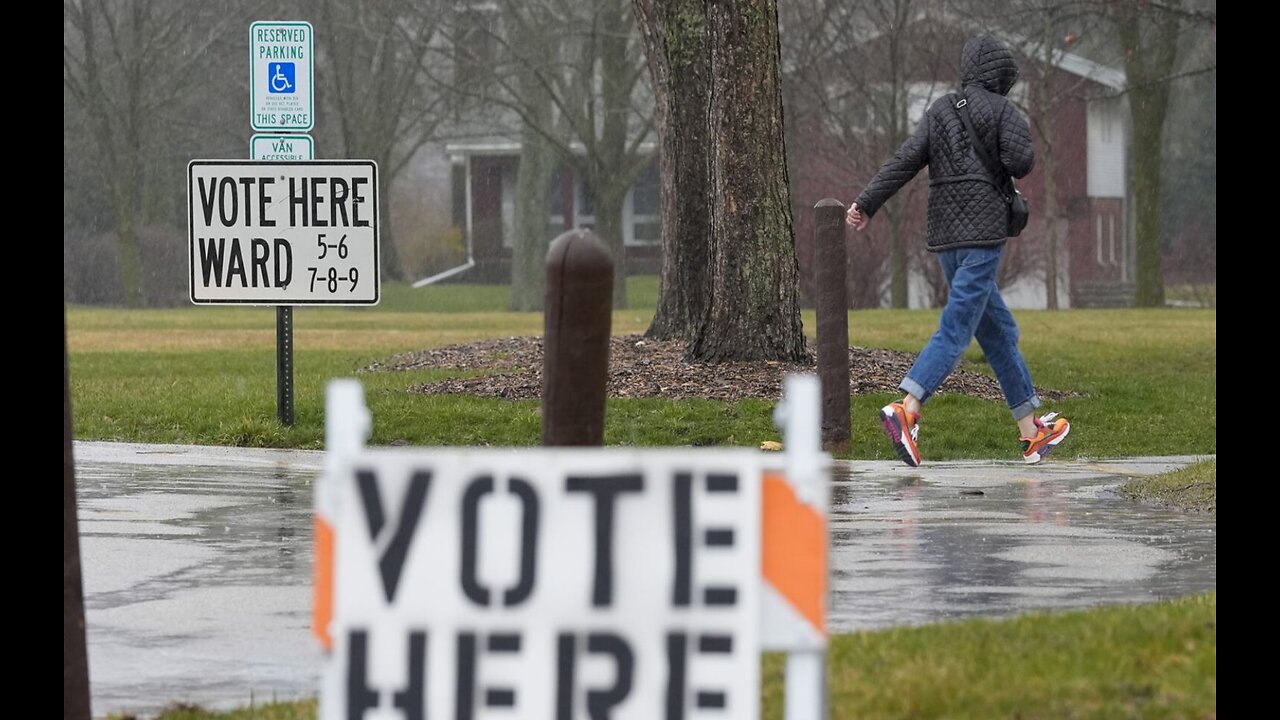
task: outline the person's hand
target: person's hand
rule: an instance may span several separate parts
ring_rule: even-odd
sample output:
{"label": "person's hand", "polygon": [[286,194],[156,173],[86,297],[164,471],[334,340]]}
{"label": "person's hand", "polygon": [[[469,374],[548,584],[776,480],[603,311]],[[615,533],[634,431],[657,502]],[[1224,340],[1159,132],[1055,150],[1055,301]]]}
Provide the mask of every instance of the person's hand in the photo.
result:
{"label": "person's hand", "polygon": [[846,214],[846,222],[859,231],[863,230],[869,221],[869,217],[861,210],[855,202],[851,204]]}

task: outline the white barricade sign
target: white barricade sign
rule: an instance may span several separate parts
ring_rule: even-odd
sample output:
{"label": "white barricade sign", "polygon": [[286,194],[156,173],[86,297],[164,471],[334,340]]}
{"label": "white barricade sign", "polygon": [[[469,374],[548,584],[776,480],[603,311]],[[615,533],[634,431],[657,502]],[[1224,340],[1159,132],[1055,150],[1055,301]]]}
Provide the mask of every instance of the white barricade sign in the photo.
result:
{"label": "white barricade sign", "polygon": [[[320,720],[455,718],[607,718],[631,720],[759,717],[761,647],[808,651],[821,667],[826,581],[825,494],[819,511],[779,473],[782,457],[745,449],[362,449],[369,419],[357,383],[330,384],[326,472],[317,488],[315,631],[329,652],[321,685]],[[821,714],[821,677],[802,690],[810,718]],[[761,545],[769,534],[790,536],[771,551]]]}

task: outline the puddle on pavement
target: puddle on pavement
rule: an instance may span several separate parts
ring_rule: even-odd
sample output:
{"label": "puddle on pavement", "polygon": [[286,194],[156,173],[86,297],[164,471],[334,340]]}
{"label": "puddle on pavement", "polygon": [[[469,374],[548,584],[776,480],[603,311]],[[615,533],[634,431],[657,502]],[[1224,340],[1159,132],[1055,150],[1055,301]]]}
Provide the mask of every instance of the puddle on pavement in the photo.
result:
{"label": "puddle on pavement", "polygon": [[1213,517],[1152,508],[1125,501],[1114,490],[1126,478],[1067,466],[1031,470],[1010,466],[974,479],[976,468],[943,467],[930,476],[858,472],[838,462],[833,474],[831,527],[832,604],[828,621],[831,632],[928,623],[975,615],[990,616],[1111,604],[1148,602],[1216,589],[1216,522]]}

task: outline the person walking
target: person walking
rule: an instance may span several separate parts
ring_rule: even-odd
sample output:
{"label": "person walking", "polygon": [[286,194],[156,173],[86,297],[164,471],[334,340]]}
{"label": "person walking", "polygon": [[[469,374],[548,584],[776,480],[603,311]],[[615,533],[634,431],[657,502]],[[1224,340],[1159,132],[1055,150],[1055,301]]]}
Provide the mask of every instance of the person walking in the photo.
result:
{"label": "person walking", "polygon": [[1012,177],[1025,177],[1034,166],[1034,151],[1028,122],[1006,96],[1019,75],[1012,51],[996,37],[984,34],[967,40],[960,55],[961,91],[939,98],[928,109],[918,127],[876,174],[848,208],[846,222],[861,232],[883,204],[925,166],[930,167],[926,248],[936,254],[950,290],[939,326],[899,386],[906,396],[882,408],[879,415],[885,432],[902,461],[913,467],[921,463],[918,440],[921,409],[954,368],[975,336],[999,382],[1019,432],[1024,462],[1039,463],[1070,433],[1070,422],[1053,412],[1037,418],[1033,412],[1042,404],[1036,395],[1025,360],[1018,349],[1019,329],[996,284],[997,271],[1010,228],[1009,205],[1001,188],[1003,178],[993,178],[975,142]]}

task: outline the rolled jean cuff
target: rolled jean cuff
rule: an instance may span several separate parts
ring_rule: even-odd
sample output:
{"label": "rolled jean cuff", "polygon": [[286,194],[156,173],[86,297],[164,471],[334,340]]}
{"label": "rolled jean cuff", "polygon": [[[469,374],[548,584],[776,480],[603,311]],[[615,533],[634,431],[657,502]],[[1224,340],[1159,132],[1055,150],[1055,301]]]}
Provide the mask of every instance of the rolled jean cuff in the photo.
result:
{"label": "rolled jean cuff", "polygon": [[1034,393],[1028,400],[1010,409],[1014,420],[1016,422],[1033,413],[1036,408],[1040,407],[1041,401]]}
{"label": "rolled jean cuff", "polygon": [[923,386],[909,377],[905,377],[899,385],[899,389],[917,398],[923,403],[928,399],[929,395]]}

